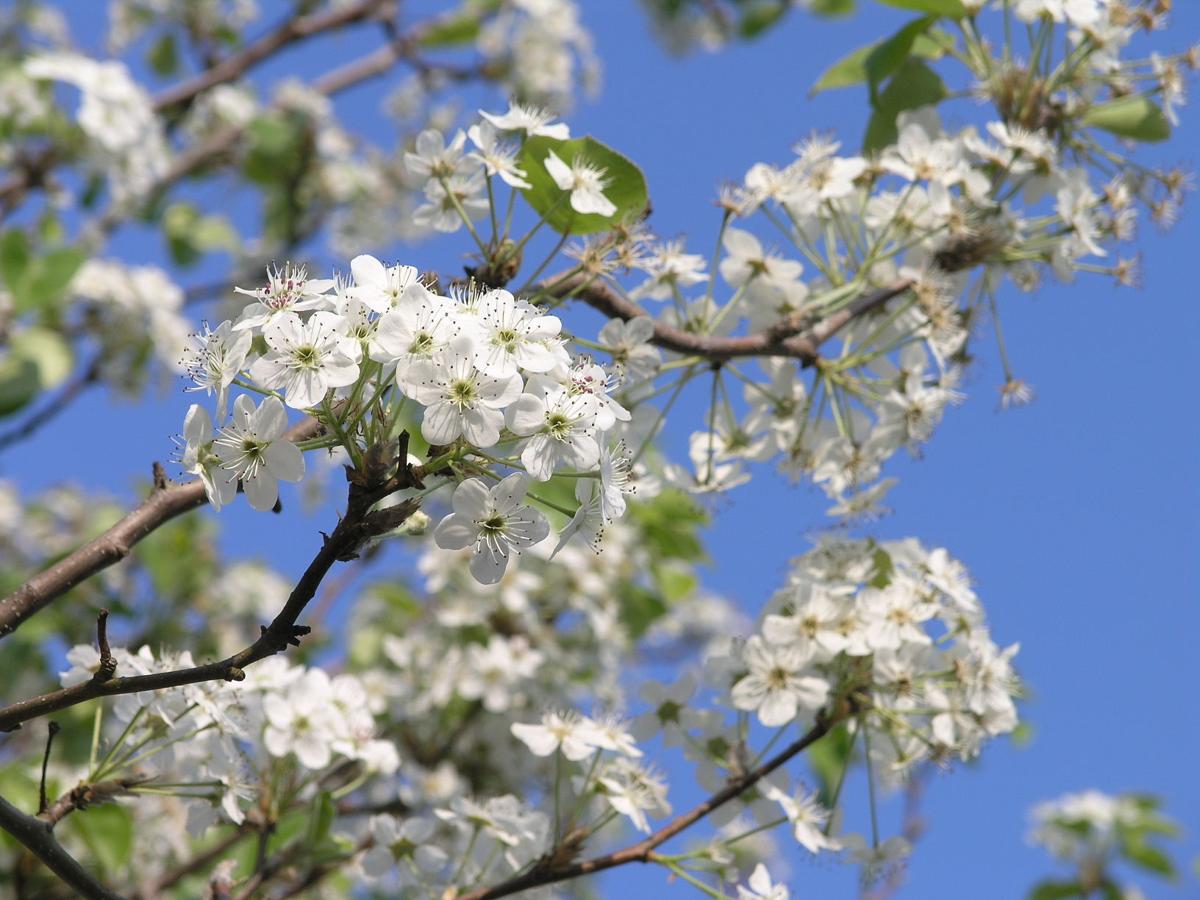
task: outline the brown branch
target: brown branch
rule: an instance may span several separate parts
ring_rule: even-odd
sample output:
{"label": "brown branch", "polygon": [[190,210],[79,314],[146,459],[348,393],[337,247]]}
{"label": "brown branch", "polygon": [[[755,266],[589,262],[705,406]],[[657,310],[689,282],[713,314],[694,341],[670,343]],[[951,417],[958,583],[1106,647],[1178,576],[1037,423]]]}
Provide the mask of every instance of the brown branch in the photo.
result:
{"label": "brown branch", "polygon": [[[152,99],[152,110],[161,113],[190,103],[204,91],[242,76],[255,66],[290,45],[366,19],[388,4],[391,0],[361,0],[348,6],[306,16],[295,16],[287,20],[273,31],[250,43],[239,52],[217,63],[196,76],[161,92]],[[47,147],[20,162],[12,175],[0,184],[0,217],[12,210],[28,190],[44,183],[48,175],[56,166],[65,161],[55,147]],[[214,149],[217,145],[211,142],[207,145]]]}
{"label": "brown branch", "polygon": [[387,478],[379,475],[379,466],[374,473],[347,472],[351,482],[346,514],[329,534],[290,594],[283,608],[252,644],[220,661],[164,672],[135,676],[94,677],[87,681],[15,703],[0,710],[0,731],[10,731],[26,721],[100,697],[164,689],[215,680],[240,681],[245,677],[245,667],[296,645],[311,629],[295,624],[334,563],[355,558],[360,547],[367,541],[399,526],[417,509],[416,501],[407,500],[395,506],[371,512],[371,507],[385,497],[407,487],[420,486],[421,471],[407,464],[407,440],[401,439],[396,473]]}
{"label": "brown branch", "polygon": [[780,767],[821,738],[850,712],[840,707],[838,712],[830,716],[819,716],[815,725],[801,737],[777,755],[750,772],[730,780],[725,787],[643,840],[619,851],[566,865],[554,865],[558,848],[553,849],[527,873],[491,887],[478,889],[460,896],[457,900],[489,900],[514,894],[537,887],[564,881],[634,862],[646,863],[654,860],[654,850],[668,840],[695,824],[726,803],[743,793],[763,778]]}
{"label": "brown branch", "polygon": [[[695,334],[657,320],[651,342],[664,349],[690,356],[699,356],[714,362],[721,362],[738,357],[757,356],[788,357],[799,359],[804,366],[814,365],[819,359],[819,347],[851,321],[876,309],[908,290],[913,284],[912,280],[902,279],[872,292],[864,294],[844,308],[806,327],[806,319],[792,316],[761,332],[744,336],[728,337]],[[638,305],[626,299],[592,276],[572,273],[549,277],[539,286],[543,292],[558,296],[575,296],[605,315],[627,321],[649,314]]]}
{"label": "brown branch", "polygon": [[76,860],[67,853],[53,836],[51,823],[24,813],[0,796],[0,827],[18,841],[79,895],[90,900],[122,900],[121,895],[107,888],[83,868]]}
{"label": "brown branch", "polygon": [[249,835],[254,833],[256,827],[247,821],[236,828],[228,835],[209,848],[179,866],[161,878],[147,894],[152,897],[176,885],[187,877],[204,869],[222,856]]}
{"label": "brown branch", "polygon": [[64,794],[53,804],[39,811],[37,818],[46,823],[52,828],[73,811],[113,801],[118,797],[130,793],[133,788],[144,783],[150,779],[135,777],[90,783],[82,782]]}
{"label": "brown branch", "polygon": [[289,45],[359,22],[371,16],[388,4],[389,0],[361,0],[359,2],[306,16],[293,16],[269,33],[246,45],[241,51],[218,62],[198,75],[159,93],[153,99],[154,110],[159,113],[189,103],[203,92],[216,86],[239,78],[255,66]]}
{"label": "brown branch", "polygon": [[[160,526],[175,517],[205,504],[207,500],[202,483],[198,480],[155,490],[136,508],[96,538],[71,553],[31,579],[0,601],[0,638],[10,634],[26,620],[68,590],[100,571],[127,557],[136,544]],[[305,419],[286,434],[291,441],[300,441],[316,436],[322,427],[314,419]]]}

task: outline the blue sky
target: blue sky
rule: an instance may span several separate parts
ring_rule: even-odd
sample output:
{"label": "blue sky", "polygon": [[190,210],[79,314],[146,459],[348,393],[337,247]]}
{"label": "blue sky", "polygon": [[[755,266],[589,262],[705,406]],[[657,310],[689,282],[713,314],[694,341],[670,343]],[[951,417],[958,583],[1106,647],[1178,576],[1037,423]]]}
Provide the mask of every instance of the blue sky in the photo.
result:
{"label": "blue sky", "polygon": [[[927,824],[901,897],[1011,899],[1055,869],[1049,858],[1024,842],[1029,806],[1060,793],[1087,788],[1156,791],[1187,832],[1179,858],[1188,870],[1200,850],[1200,783],[1194,758],[1200,743],[1195,642],[1200,631],[1196,456],[1200,431],[1191,396],[1200,330],[1195,284],[1196,210],[1188,207],[1173,232],[1143,227],[1144,287],[1119,290],[1097,275],[1068,286],[1049,284],[1033,296],[1005,288],[1000,311],[1014,366],[1038,391],[1034,405],[1002,414],[996,409],[1001,370],[986,333],[965,385],[969,401],[949,413],[920,460],[895,459],[889,471],[902,479],[890,496],[894,513],[869,529],[882,539],[916,536],[928,546],[944,546],[971,568],[998,643],[1021,642],[1019,666],[1033,693],[1023,712],[1035,731],[1024,750],[996,741],[975,766],[934,777],[921,805]],[[832,59],[897,27],[905,15],[868,2],[854,19],[831,22],[795,15],[760,42],[682,58],[669,58],[650,37],[644,16],[632,0],[583,5],[605,69],[602,93],[570,116],[573,133],[591,133],[638,161],[646,173],[654,206],[653,226],[663,237],[686,233],[694,252],[708,253],[719,221],[710,199],[721,180],[738,179],[756,160],[783,161],[791,144],[814,129],[835,131],[855,147],[867,116],[865,91],[848,90],[807,98],[807,88]],[[0,474],[31,491],[63,479],[124,494],[168,451],[188,401],[175,389],[143,405],[95,393],[34,440],[0,457]],[[824,517],[825,497],[804,486],[793,488],[764,468],[750,484],[720,499],[711,533],[709,583],[751,612],[766,599]],[[263,556],[284,572],[299,571],[315,546],[317,521],[294,515],[262,517],[240,504],[219,517],[230,552]],[[797,850],[792,858],[792,896],[852,896],[855,874],[845,867],[808,863]],[[340,105],[348,126],[387,142],[389,129],[376,110],[390,85],[382,80],[353,91]],[[330,57],[295,52],[262,73],[315,72],[375,39],[352,33],[331,44]],[[426,268],[451,268],[463,243],[389,247],[384,254]],[[1171,30],[1157,37],[1158,49],[1180,50],[1200,34],[1200,4],[1180,0]],[[1200,131],[1185,108],[1184,123],[1169,144],[1144,150],[1145,160],[1190,162]],[[635,869],[611,875],[606,892],[650,890],[662,873]],[[159,243],[127,236],[113,246],[129,262],[162,262]],[[68,4],[78,35],[87,34],[101,4]],[[1194,877],[1173,888],[1150,884],[1150,896],[1197,897],[1200,889]],[[676,771],[672,798],[679,809],[689,805],[686,772]],[[676,429],[692,429],[699,400],[675,416]],[[858,789],[849,795],[852,821],[866,811]]]}

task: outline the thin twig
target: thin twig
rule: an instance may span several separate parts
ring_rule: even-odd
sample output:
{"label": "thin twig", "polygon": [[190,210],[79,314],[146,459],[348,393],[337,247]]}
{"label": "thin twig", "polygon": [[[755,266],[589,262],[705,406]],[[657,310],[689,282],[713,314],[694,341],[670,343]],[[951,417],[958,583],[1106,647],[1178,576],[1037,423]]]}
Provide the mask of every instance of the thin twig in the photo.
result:
{"label": "thin twig", "polygon": [[616,852],[565,865],[555,865],[558,848],[553,849],[527,873],[491,887],[478,889],[462,895],[457,900],[490,900],[526,891],[536,887],[560,882],[634,862],[653,862],[653,851],[668,840],[703,819],[712,812],[746,791],[763,778],[780,767],[821,738],[850,712],[847,708],[840,708],[831,716],[819,716],[815,725],[800,738],[778,754],[754,770],[730,780],[725,787],[643,840]]}
{"label": "thin twig", "polygon": [[48,808],[48,800],[46,791],[47,771],[54,738],[61,728],[56,721],[51,720],[48,724],[48,732],[42,764],[39,791],[39,815],[45,812]]}

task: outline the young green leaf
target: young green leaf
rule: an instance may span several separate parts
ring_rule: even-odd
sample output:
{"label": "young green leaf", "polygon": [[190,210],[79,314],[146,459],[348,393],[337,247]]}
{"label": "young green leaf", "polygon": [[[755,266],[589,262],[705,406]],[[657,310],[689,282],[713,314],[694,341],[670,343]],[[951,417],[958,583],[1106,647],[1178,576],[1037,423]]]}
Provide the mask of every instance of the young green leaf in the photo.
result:
{"label": "young green leaf", "polygon": [[924,63],[910,57],[894,74],[886,87],[877,98],[864,140],[864,152],[877,151],[895,142],[898,136],[897,117],[902,112],[938,103],[947,96],[947,90],[940,77]]}
{"label": "young green leaf", "polygon": [[[634,163],[602,143],[590,137],[567,140],[559,140],[543,136],[534,136],[525,141],[521,151],[521,160],[530,188],[523,191],[525,198],[556,232],[567,234],[585,234],[608,230],[623,220],[642,215],[648,202],[646,182],[641,171]],[[578,158],[590,165],[602,170],[606,182],[603,195],[617,207],[612,217],[578,213],[572,208],[568,192],[560,189],[546,168],[546,162],[551,152],[569,166]]]}
{"label": "young green leaf", "polygon": [[[810,91],[810,96],[827,90],[852,86],[866,82],[868,77],[867,60],[882,42],[876,42],[858,48],[829,67],[818,79]],[[932,28],[927,32],[918,33],[913,40],[910,55],[932,60],[940,59],[946,52],[945,45],[953,43],[954,38],[942,29]]]}
{"label": "young green leaf", "polygon": [[967,10],[960,0],[878,0],[886,5],[928,14],[953,18],[964,18],[967,14]]}
{"label": "young green leaf", "polygon": [[1081,118],[1083,124],[1099,128],[1122,137],[1144,142],[1159,142],[1168,139],[1171,133],[1171,125],[1161,108],[1146,96],[1137,95],[1120,98],[1091,107]]}

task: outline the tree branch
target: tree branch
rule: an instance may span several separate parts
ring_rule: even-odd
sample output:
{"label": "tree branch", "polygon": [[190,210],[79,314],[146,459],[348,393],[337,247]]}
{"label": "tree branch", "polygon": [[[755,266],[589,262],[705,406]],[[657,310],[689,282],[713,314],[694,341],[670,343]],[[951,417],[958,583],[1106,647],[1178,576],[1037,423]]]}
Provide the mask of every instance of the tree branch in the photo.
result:
{"label": "tree branch", "polygon": [[146,782],[147,778],[128,778],[90,783],[82,782],[59,798],[55,803],[38,812],[37,818],[47,824],[52,828],[73,811],[85,809],[89,806],[110,802],[123,795],[130,793],[131,789]]}
{"label": "tree branch", "polygon": [[709,814],[744,792],[821,738],[850,713],[848,705],[844,703],[834,715],[819,717],[811,729],[777,755],[750,772],[730,780],[724,788],[641,841],[619,851],[566,865],[553,865],[558,848],[549,852],[527,873],[491,887],[478,889],[460,896],[457,900],[492,900],[541,886],[560,882],[634,862],[644,863],[653,861],[655,849],[668,840],[703,819]]}
{"label": "tree branch", "polygon": [[[750,356],[789,357],[799,359],[804,366],[814,365],[819,359],[819,347],[851,321],[876,309],[908,290],[913,284],[912,280],[902,279],[872,292],[864,294],[846,307],[807,327],[804,317],[792,316],[761,332],[744,336],[728,337],[695,334],[657,320],[651,343],[664,349],[690,356],[700,356],[715,362]],[[548,294],[576,296],[591,307],[608,316],[626,321],[649,314],[638,305],[622,297],[592,276],[579,273],[552,276],[541,283],[540,289]]]}
{"label": "tree branch", "polygon": [[22,812],[0,796],[0,826],[24,846],[56,875],[83,897],[93,900],[122,900],[121,895],[110,890],[97,880],[66,852],[54,837],[51,823]]}
{"label": "tree branch", "polygon": [[161,92],[154,97],[153,105],[155,112],[163,112],[177,106],[188,104],[203,92],[216,86],[239,78],[256,65],[287,46],[367,19],[392,0],[359,0],[359,2],[306,16],[292,16],[274,30],[245,46],[241,51],[218,62],[198,75]]}
{"label": "tree branch", "polygon": [[347,471],[351,481],[347,511],[332,533],[326,536],[321,547],[291,592],[283,608],[268,626],[263,626],[258,639],[240,651],[220,661],[164,672],[122,677],[114,676],[103,667],[88,681],[15,703],[0,710],[0,731],[10,731],[26,721],[99,697],[165,689],[214,680],[239,681],[245,677],[244,668],[296,644],[310,629],[295,623],[316,592],[323,578],[336,562],[354,559],[363,543],[399,526],[417,509],[417,502],[407,500],[395,506],[371,512],[371,507],[381,499],[404,488],[421,486],[422,470],[407,463],[407,434],[399,443],[397,472],[389,477],[380,477],[379,471],[364,473]]}
{"label": "tree branch", "polygon": [[[196,480],[187,483],[157,488],[136,508],[100,535],[32,578],[0,601],[0,639],[10,634],[26,620],[68,590],[100,571],[127,557],[136,544],[156,529],[175,517],[207,503],[203,484]],[[316,420],[309,418],[290,429],[286,436],[294,442],[317,436],[322,427]]]}

